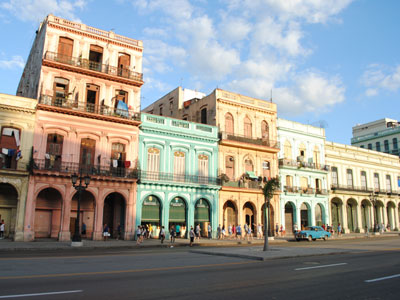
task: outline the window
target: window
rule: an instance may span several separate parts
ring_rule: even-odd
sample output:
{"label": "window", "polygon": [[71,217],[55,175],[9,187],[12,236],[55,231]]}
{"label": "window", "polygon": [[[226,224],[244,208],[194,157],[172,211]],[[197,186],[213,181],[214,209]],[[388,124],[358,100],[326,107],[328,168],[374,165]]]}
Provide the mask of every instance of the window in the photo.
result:
{"label": "window", "polygon": [[365,148],[365,146],[363,145],[361,145],[360,148]]}
{"label": "window", "polygon": [[266,161],[264,161],[262,165],[263,174],[261,175],[267,179],[270,178],[271,174],[270,176],[270,162]]}
{"label": "window", "polygon": [[156,148],[149,148],[147,152],[147,166],[148,178],[151,179],[157,180],[159,175],[160,155],[160,150]]}
{"label": "window", "polygon": [[398,142],[397,138],[393,138],[392,143],[393,141],[393,149],[396,149],[397,151],[398,147]]}
{"label": "window", "polygon": [[229,113],[228,112],[225,116],[225,132],[229,135],[233,135],[234,133],[234,125],[233,116]]}
{"label": "window", "polygon": [[161,104],[159,107],[159,115],[162,116],[163,114],[163,107]]}
{"label": "window", "polygon": [[130,74],[130,69],[129,71],[130,63],[130,54],[120,53],[118,55],[118,75],[125,78],[129,78]]}
{"label": "window", "polygon": [[201,108],[201,123],[203,124],[207,124],[207,108],[203,108],[202,110]]}
{"label": "window", "polygon": [[81,141],[80,158],[80,163],[81,167],[85,167],[89,168],[89,167],[94,165],[94,161],[95,151],[96,141],[92,139],[87,138],[83,138]]}
{"label": "window", "polygon": [[301,189],[303,193],[306,193],[308,189],[308,179],[305,177],[301,177],[300,179],[300,183]]}
{"label": "window", "polygon": [[72,56],[73,52],[73,40],[65,37],[59,37],[58,50],[57,56],[57,60],[61,62],[68,62]]}
{"label": "window", "polygon": [[365,171],[361,171],[361,187],[363,190],[367,190],[367,182],[366,173]]}
{"label": "window", "polygon": [[246,159],[245,162],[245,171],[253,171],[253,164],[251,159]]}
{"label": "window", "polygon": [[293,183],[293,177],[289,175],[286,175],[286,186],[285,188],[287,192],[294,192]]}
{"label": "window", "polygon": [[319,147],[317,146],[314,147],[313,156],[313,163],[315,164],[316,168],[319,168],[320,164],[320,154]]}
{"label": "window", "polygon": [[126,110],[126,106],[121,103],[120,105],[120,101],[126,104],[128,103],[128,92],[121,90],[116,90],[116,94],[115,98],[116,100],[114,105],[116,110],[117,108],[119,113],[120,112],[123,110]]}
{"label": "window", "polygon": [[87,84],[86,87],[86,94],[87,92],[86,99],[86,108],[87,112],[93,112],[91,113],[97,112],[98,103],[99,99],[99,95],[100,87],[96,85],[92,84]]}
{"label": "window", "polygon": [[331,172],[332,186],[336,187],[337,185],[338,187],[338,171],[337,167],[332,167]]}
{"label": "window", "polygon": [[244,120],[244,136],[248,138],[252,138],[252,124],[249,118],[247,117],[245,117]]}
{"label": "window", "polygon": [[173,100],[170,100],[169,104],[169,108],[172,112],[173,108]]}
{"label": "window", "polygon": [[208,179],[209,169],[209,160],[207,155],[202,154],[198,156],[198,163],[199,173],[198,171],[199,177],[199,182],[202,183],[207,183]]}
{"label": "window", "polygon": [[226,156],[225,167],[226,165],[226,174],[229,178],[230,180],[234,180],[234,157],[230,156]]}
{"label": "window", "polygon": [[384,140],[384,150],[385,152],[389,152],[389,141],[388,140]]}
{"label": "window", "polygon": [[89,67],[91,70],[100,71],[102,70],[102,65],[103,49],[102,47],[95,45],[90,45],[89,58]]}
{"label": "window", "polygon": [[63,136],[58,134],[48,134],[47,139],[46,149],[45,160],[45,164],[46,168],[55,169],[56,169],[60,168],[61,164],[63,145]]}
{"label": "window", "polygon": [[52,105],[57,106],[63,106],[63,105],[68,98],[69,94],[68,95],[69,87],[69,81],[70,80],[59,77],[55,77],[57,78],[54,78],[53,91],[53,98]]}
{"label": "window", "polygon": [[284,144],[284,158],[290,160],[292,160],[292,149],[291,144],[287,139]]}
{"label": "window", "polygon": [[374,188],[375,192],[379,192],[380,188],[379,175],[378,173],[374,173]]}
{"label": "window", "polygon": [[317,193],[320,194],[321,194],[322,190],[322,188],[321,179],[316,178],[315,181],[315,188]]}
{"label": "window", "polygon": [[304,161],[306,151],[306,147],[302,142],[299,146],[299,153],[298,151],[301,160]]}
{"label": "window", "polygon": [[261,131],[262,137],[264,140],[268,140],[269,138],[269,127],[267,122],[266,121],[262,121],[261,126]]}
{"label": "window", "polygon": [[0,146],[1,150],[0,155],[0,167],[7,168],[16,169],[17,165],[17,161],[19,160],[20,154],[18,157],[20,142],[20,130],[15,128],[9,127],[2,127],[1,132]]}
{"label": "window", "polygon": [[125,167],[124,164],[126,157],[125,149],[125,145],[120,143],[113,143],[111,149],[111,158],[112,162],[111,162],[113,167],[121,167],[119,168]]}
{"label": "window", "polygon": [[376,151],[381,151],[380,144],[380,142],[376,142]]}
{"label": "window", "polygon": [[371,150],[372,150],[372,144],[370,142],[368,145],[368,149]]}
{"label": "window", "polygon": [[386,175],[386,187],[387,193],[391,193],[392,192],[391,181],[391,177],[390,175]]}
{"label": "window", "polygon": [[185,153],[181,151],[175,151],[174,154],[174,180],[179,181],[184,181],[185,177]]}
{"label": "window", "polygon": [[347,169],[347,184],[348,188],[353,188],[353,173],[351,169]]}

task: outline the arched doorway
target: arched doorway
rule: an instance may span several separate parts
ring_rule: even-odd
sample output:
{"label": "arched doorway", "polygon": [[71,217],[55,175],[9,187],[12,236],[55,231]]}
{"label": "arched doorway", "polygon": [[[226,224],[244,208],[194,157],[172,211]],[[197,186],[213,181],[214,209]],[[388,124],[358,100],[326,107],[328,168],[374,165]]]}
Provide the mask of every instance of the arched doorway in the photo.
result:
{"label": "arched doorway", "polygon": [[318,226],[322,226],[324,222],[324,213],[322,205],[319,202],[315,207],[315,225]]}
{"label": "arched doorway", "polygon": [[361,213],[362,225],[362,229],[364,229],[364,232],[369,231],[372,229],[373,229],[373,225],[371,221],[371,204],[368,200],[364,199],[361,203]]}
{"label": "arched doorway", "polygon": [[125,198],[120,194],[115,192],[110,194],[105,198],[103,212],[103,227],[105,223],[108,225],[111,234],[111,238],[117,238],[118,232],[118,225],[122,226],[121,227],[121,236],[118,238],[123,238],[125,231],[125,219],[126,211]]}
{"label": "arched doorway", "polygon": [[229,201],[226,201],[223,207],[224,214],[223,219],[224,219],[223,226],[224,224],[226,231],[229,225],[235,226],[233,225],[237,225],[237,211],[235,205],[232,201],[228,200]]}
{"label": "arched doorway", "polygon": [[252,232],[254,232],[254,225],[256,218],[255,213],[255,209],[252,203],[248,202],[246,202],[243,207],[243,214],[244,218],[243,227],[245,223],[246,224],[252,228]]}
{"label": "arched doorway", "polygon": [[[153,228],[155,229],[160,229],[161,225],[161,205],[159,200],[156,196],[152,195],[148,195],[144,200],[142,206],[141,224],[144,225],[148,224],[146,225],[152,224]],[[159,231],[157,230],[157,232],[153,232],[152,235],[154,236],[158,236]]]}
{"label": "arched doorway", "polygon": [[180,237],[186,237],[187,227],[187,213],[186,204],[184,200],[180,197],[176,197],[171,200],[169,210],[169,224],[170,228],[173,224],[174,225],[176,229],[178,225],[180,228],[179,233]]}
{"label": "arched doorway", "polygon": [[[84,222],[86,226],[86,235],[82,235],[82,238],[89,238],[89,239],[93,238],[94,224],[95,198],[91,193],[87,191],[83,191],[81,196],[80,207],[80,225],[81,231]],[[75,232],[75,224],[77,216],[77,210],[79,193],[78,192],[72,197],[70,220],[70,226],[71,238]]]}
{"label": "arched doorway", "polygon": [[287,202],[285,205],[285,230],[287,234],[293,234],[293,226],[295,223],[296,222],[295,217],[295,213],[294,213],[296,208],[294,203],[290,202]]}
{"label": "arched doorway", "polygon": [[310,209],[309,205],[304,202],[301,204],[300,211],[301,225],[301,229],[303,229],[311,225],[311,221],[310,219],[311,215],[310,213]]}
{"label": "arched doorway", "polygon": [[0,183],[0,221],[4,220],[5,225],[4,238],[12,237],[15,232],[15,225],[16,215],[18,200],[18,194],[16,190],[12,185],[5,183]]}
{"label": "arched doorway", "polygon": [[211,222],[210,213],[210,206],[209,202],[205,199],[204,200],[203,198],[198,200],[195,204],[195,209],[194,220],[195,226],[200,223],[201,232],[202,236],[207,237],[208,235],[208,226]]}
{"label": "arched doorway", "polygon": [[347,202],[346,211],[347,209],[347,220],[348,228],[350,232],[354,232],[357,231],[358,226],[357,221],[357,202],[353,199],[349,199]]}
{"label": "arched doorway", "polygon": [[337,229],[339,223],[342,224],[342,215],[341,211],[342,207],[342,202],[339,198],[335,198],[331,200],[331,213],[332,227],[336,229]]}
{"label": "arched doorway", "polygon": [[387,218],[388,224],[385,224],[390,226],[390,230],[394,230],[395,228],[395,221],[394,223],[395,217],[395,207],[396,207],[394,203],[390,201],[390,202],[387,203]]}
{"label": "arched doorway", "polygon": [[62,197],[59,191],[55,189],[51,188],[46,188],[39,193],[36,200],[35,217],[35,223],[34,228],[35,234],[35,238],[57,238],[60,231],[61,223],[61,219]]}

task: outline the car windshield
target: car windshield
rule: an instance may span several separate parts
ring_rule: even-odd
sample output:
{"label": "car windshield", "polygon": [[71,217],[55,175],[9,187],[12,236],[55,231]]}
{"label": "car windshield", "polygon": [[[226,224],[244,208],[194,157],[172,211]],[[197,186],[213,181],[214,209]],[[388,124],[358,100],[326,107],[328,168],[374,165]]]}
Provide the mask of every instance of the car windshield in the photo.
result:
{"label": "car windshield", "polygon": [[314,230],[314,228],[312,227],[305,227],[304,231],[305,230]]}

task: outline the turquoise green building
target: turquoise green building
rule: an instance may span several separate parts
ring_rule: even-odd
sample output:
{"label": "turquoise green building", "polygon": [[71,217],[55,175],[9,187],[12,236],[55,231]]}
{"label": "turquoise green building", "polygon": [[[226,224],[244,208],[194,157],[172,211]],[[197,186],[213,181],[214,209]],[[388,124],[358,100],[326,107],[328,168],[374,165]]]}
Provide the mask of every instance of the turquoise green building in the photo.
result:
{"label": "turquoise green building", "polygon": [[218,160],[218,131],[217,127],[143,113],[141,117],[142,123],[140,127],[139,142],[139,162],[140,166],[136,205],[136,225],[152,225],[152,236],[157,237],[162,226],[164,226],[167,233],[172,225],[180,227],[181,237],[186,237],[191,226],[195,227],[198,223],[201,227],[201,234],[205,237],[208,233],[208,225],[211,224],[213,237],[215,236],[218,223],[218,192],[220,188],[217,178]]}

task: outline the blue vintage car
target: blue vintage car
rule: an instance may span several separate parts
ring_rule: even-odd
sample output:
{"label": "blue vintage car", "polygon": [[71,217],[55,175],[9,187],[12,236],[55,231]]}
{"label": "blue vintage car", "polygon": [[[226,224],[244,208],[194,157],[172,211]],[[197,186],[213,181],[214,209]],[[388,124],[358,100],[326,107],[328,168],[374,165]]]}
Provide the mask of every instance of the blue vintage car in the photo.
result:
{"label": "blue vintage car", "polygon": [[318,226],[309,226],[311,227],[306,227],[305,230],[299,231],[296,235],[296,240],[299,241],[303,239],[307,239],[308,241],[315,240],[321,238],[325,240],[327,240],[330,236],[331,238],[331,233],[324,230],[322,227]]}

